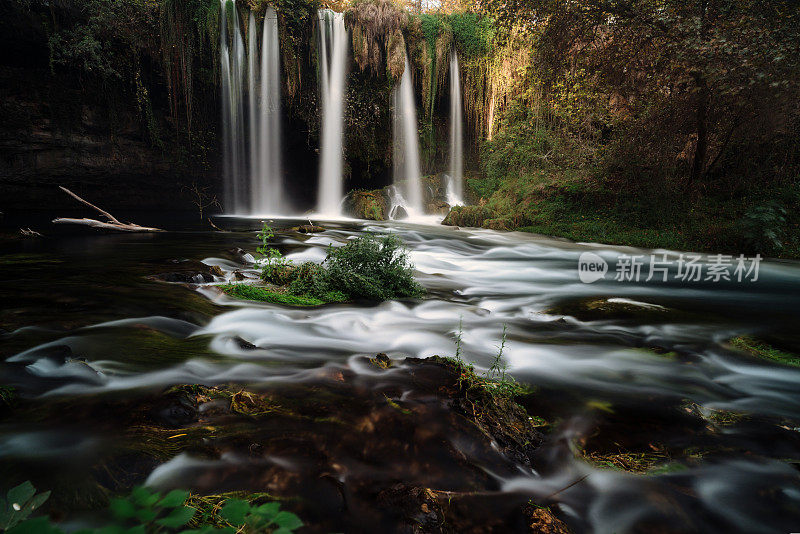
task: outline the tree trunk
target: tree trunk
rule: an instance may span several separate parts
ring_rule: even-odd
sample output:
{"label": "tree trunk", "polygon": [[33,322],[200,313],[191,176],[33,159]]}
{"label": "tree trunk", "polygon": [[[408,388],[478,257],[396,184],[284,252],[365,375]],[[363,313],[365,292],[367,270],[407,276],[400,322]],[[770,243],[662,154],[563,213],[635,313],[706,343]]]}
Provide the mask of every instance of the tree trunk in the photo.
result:
{"label": "tree trunk", "polygon": [[702,176],[704,170],[708,152],[708,116],[710,96],[710,92],[704,79],[700,78],[697,83],[700,85],[696,115],[696,126],[697,142],[692,164],[691,172],[688,183],[692,184]]}

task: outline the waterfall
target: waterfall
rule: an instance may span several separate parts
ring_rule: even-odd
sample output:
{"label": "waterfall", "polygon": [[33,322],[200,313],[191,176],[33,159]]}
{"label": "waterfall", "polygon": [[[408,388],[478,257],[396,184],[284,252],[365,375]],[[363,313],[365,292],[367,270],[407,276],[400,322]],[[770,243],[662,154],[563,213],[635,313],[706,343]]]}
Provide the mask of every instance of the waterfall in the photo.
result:
{"label": "waterfall", "polygon": [[[258,170],[258,146],[255,141],[257,136],[257,124],[258,104],[257,95],[258,73],[258,41],[256,29],[256,22],[252,10],[249,15],[248,26],[248,69],[249,135],[248,139],[250,159],[250,182],[253,183],[253,177],[257,176]],[[251,194],[255,196],[255,190],[251,190]]]}
{"label": "waterfall", "polygon": [[420,215],[424,214],[418,139],[418,128],[410,66],[406,53],[404,71],[399,84],[393,91],[393,179],[396,190],[402,191],[410,215]]}
{"label": "waterfall", "polygon": [[322,98],[321,152],[320,159],[318,197],[318,212],[327,215],[340,215],[340,203],[343,196],[343,138],[345,90],[348,46],[343,14],[324,9],[318,12],[319,19],[320,51],[320,94]]}
{"label": "waterfall", "polygon": [[248,187],[246,165],[244,125],[245,120],[243,96],[244,88],[244,46],[241,34],[239,18],[235,3],[231,0],[221,0],[220,62],[221,66],[223,125],[223,148],[225,183],[225,207],[227,211],[237,212],[247,208]]}
{"label": "waterfall", "polygon": [[454,49],[451,57],[449,73],[450,78],[450,148],[449,163],[450,167],[446,190],[448,205],[463,205],[463,132],[462,99],[460,79],[460,72],[457,53]]}
{"label": "waterfall", "polygon": [[[253,12],[249,14],[247,30],[247,50],[242,36],[238,11],[234,0],[221,0],[220,63],[221,67],[224,171],[225,188],[224,193],[225,211],[236,213],[280,213],[283,204],[280,147],[280,100],[279,45],[276,13],[270,6],[264,20],[259,70],[259,56],[257,24]],[[245,115],[245,71],[246,69],[247,111]]]}
{"label": "waterfall", "polygon": [[[264,17],[261,62],[261,90],[259,122],[257,136],[251,140],[251,146],[258,146],[257,175],[252,178],[253,189],[252,194],[252,213],[269,214],[276,214],[281,212],[285,206],[283,196],[280,144],[281,126],[280,121],[281,99],[278,22],[274,8],[269,6]],[[251,131],[256,129],[253,124]]]}

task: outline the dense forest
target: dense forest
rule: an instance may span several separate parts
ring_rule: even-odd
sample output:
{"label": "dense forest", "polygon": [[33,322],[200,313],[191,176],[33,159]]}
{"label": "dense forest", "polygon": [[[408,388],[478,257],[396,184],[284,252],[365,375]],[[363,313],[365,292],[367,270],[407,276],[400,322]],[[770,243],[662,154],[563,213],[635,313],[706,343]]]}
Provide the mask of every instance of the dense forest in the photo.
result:
{"label": "dense forest", "polygon": [[[410,53],[419,109],[419,133],[424,174],[441,171],[446,150],[448,60],[452,48],[460,53],[468,139],[468,188],[477,207],[452,215],[453,223],[527,230],[582,240],[599,240],[654,247],[758,251],[775,255],[797,256],[800,63],[800,14],[795,3],[722,0],[689,2],[587,0],[580,2],[449,2],[427,11],[387,0],[361,0],[335,7],[346,12],[354,62],[347,98],[345,147],[349,188],[375,189],[386,184],[391,163],[390,90],[403,72],[403,49]],[[59,1],[12,0],[2,7],[4,58],[3,181],[12,184],[35,175],[34,181],[97,184],[111,198],[129,182],[141,184],[137,196],[158,203],[152,173],[171,175],[178,190],[196,183],[215,186],[219,168],[219,2],[215,0],[103,0]],[[310,176],[315,172],[318,121],[316,11],[322,4],[309,0],[276,1],[280,24],[281,59],[291,175]],[[225,7],[262,14],[267,2],[252,0]],[[297,179],[294,194],[309,199],[314,192]]]}

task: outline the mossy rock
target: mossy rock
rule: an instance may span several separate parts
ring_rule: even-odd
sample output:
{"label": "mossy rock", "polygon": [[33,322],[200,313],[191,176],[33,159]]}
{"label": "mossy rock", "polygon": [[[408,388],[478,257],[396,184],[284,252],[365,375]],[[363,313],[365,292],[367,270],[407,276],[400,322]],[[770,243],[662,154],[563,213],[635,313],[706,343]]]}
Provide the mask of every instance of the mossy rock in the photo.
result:
{"label": "mossy rock", "polygon": [[387,220],[388,211],[387,206],[387,202],[383,190],[374,190],[372,191],[352,191],[348,196],[345,203],[345,209],[348,214],[356,218],[379,221]]}
{"label": "mossy rock", "polygon": [[454,206],[450,211],[442,222],[443,225],[456,226],[476,227],[481,228],[485,222],[493,218],[493,213],[485,207],[479,206]]}
{"label": "mossy rock", "polygon": [[507,231],[513,229],[513,223],[510,219],[502,218],[495,218],[491,219],[488,219],[482,223],[482,228],[501,231]]}

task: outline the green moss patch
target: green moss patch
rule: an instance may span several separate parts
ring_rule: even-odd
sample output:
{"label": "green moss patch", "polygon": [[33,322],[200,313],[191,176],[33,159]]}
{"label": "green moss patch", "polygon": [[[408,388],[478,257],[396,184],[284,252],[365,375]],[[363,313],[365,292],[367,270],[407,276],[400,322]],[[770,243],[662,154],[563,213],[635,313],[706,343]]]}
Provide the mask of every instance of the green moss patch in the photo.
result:
{"label": "green moss patch", "polygon": [[796,366],[800,367],[800,355],[795,354],[783,351],[765,342],[749,336],[740,336],[730,340],[730,345],[737,349],[759,358],[773,361],[787,365]]}
{"label": "green moss patch", "polygon": [[227,284],[216,286],[220,289],[227,295],[239,299],[256,301],[293,306],[317,306],[327,303],[319,298],[305,296],[301,296],[278,292],[265,287],[255,286],[248,284]]}

